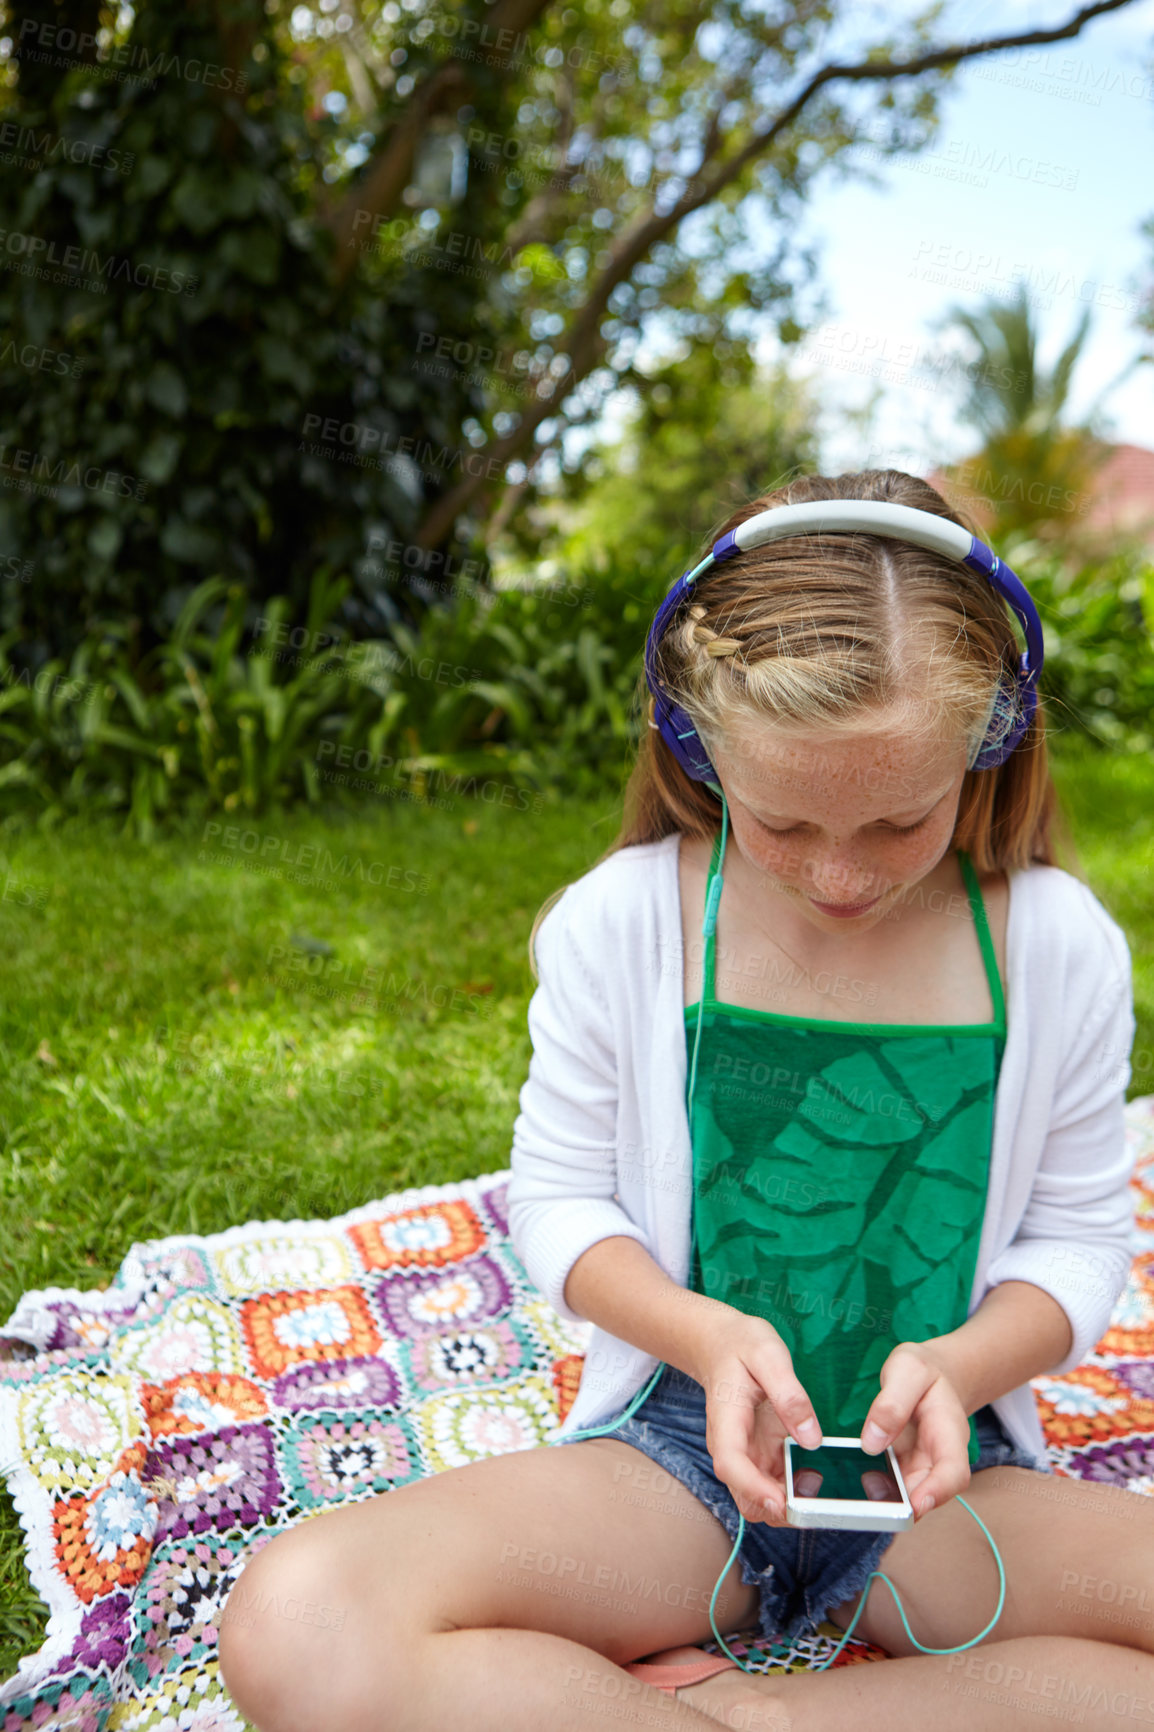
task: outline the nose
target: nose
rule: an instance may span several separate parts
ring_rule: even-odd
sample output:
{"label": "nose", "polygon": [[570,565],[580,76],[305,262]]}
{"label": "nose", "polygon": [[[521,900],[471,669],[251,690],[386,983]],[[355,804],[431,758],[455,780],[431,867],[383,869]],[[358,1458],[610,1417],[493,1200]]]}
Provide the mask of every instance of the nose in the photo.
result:
{"label": "nose", "polygon": [[854,860],[846,855],[832,852],[827,855],[813,857],[805,863],[810,895],[816,900],[834,905],[852,907],[872,900],[880,892],[875,874],[859,860]]}

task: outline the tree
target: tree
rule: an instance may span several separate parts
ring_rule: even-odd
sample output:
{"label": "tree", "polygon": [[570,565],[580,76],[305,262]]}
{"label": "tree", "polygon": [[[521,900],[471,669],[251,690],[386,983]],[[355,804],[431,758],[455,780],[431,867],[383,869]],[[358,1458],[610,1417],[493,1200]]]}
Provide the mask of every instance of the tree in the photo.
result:
{"label": "tree", "polygon": [[[1154,277],[1148,277],[1145,287],[1145,302],[1137,321],[1138,327],[1146,333],[1148,337],[1154,337]],[[1141,223],[1140,233],[1150,241],[1152,246],[1152,254],[1154,254],[1154,214]],[[1154,348],[1146,348],[1138,358],[1140,363],[1154,362]]]}
{"label": "tree", "polygon": [[758,368],[746,344],[710,353],[698,347],[647,371],[645,390],[636,394],[623,435],[591,445],[556,496],[542,500],[537,510],[519,513],[511,539],[522,558],[537,559],[546,544],[556,566],[584,572],[601,564],[633,566],[639,589],[652,590],[655,603],[714,525],[738,506],[798,471],[812,469],[818,460],[817,424],[819,409],[810,385],[794,379],[783,363]]}
{"label": "tree", "polygon": [[1095,433],[1102,403],[1117,380],[1107,386],[1081,424],[1069,425],[1064,417],[1073,375],[1090,328],[1090,308],[1085,309],[1052,369],[1043,372],[1037,360],[1038,336],[1024,284],[1009,305],[992,297],[976,312],[955,305],[945,316],[940,327],[959,329],[970,337],[976,353],[970,362],[970,393],[958,413],[983,440],[979,454],[946,472],[954,487],[991,516],[991,531],[995,539],[1029,532],[1042,541],[1078,542],[1077,521],[1091,500],[1094,477],[1110,449]]}
{"label": "tree", "polygon": [[[416,268],[391,282],[387,297],[358,275],[334,282],[332,239],[311,213],[327,140],[258,0],[143,8],[97,62],[89,52],[95,8],[59,13],[45,0],[30,0],[8,24],[18,48],[17,81],[2,110],[24,156],[0,175],[0,223],[6,238],[0,292],[0,550],[31,570],[31,583],[2,585],[3,626],[19,633],[31,661],[68,651],[94,620],[114,615],[146,646],[168,630],[193,588],[215,573],[244,583],[256,616],[269,596],[287,592],[303,614],[318,569],[356,577],[343,624],[358,635],[377,633],[420,609],[380,550],[410,545],[422,512],[459,463],[478,461],[462,430],[472,402],[467,385],[411,372],[409,363],[429,328],[467,324],[475,298],[443,271]],[[479,198],[469,220],[484,223],[486,206]]]}
{"label": "tree", "polygon": [[[867,175],[848,148],[866,137],[887,156],[920,149],[934,137],[939,97],[962,62],[1007,48],[1062,40],[1133,0],[1096,0],[1056,27],[956,43],[936,40],[937,4],[883,42],[857,43],[855,10],[834,0],[795,0],[773,12],[723,0],[704,18],[695,0],[589,0],[580,10],[540,0],[410,0],[362,10],[362,0],[203,0],[96,12],[95,0],[9,0],[8,34],[18,47],[0,111],[32,137],[33,166],[0,177],[0,223],[7,235],[0,299],[0,444],[23,465],[3,478],[0,552],[35,559],[34,583],[3,586],[3,623],[29,637],[38,656],[111,608],[139,615],[143,632],[160,632],[193,584],[217,571],[242,580],[255,602],[284,589],[301,605],[316,568],[355,578],[345,623],[363,633],[395,619],[410,558],[479,551],[506,488],[536,476],[566,430],[587,424],[622,385],[647,386],[638,358],[654,328],[705,355],[772,325],[785,343],[798,339],[814,260],[793,243],[797,215],[823,172]],[[771,238],[759,251],[748,238],[759,221]],[[55,276],[21,275],[51,260]]]}
{"label": "tree", "polygon": [[[938,95],[962,61],[1017,46],[1067,39],[1119,0],[1084,8],[1060,27],[968,42],[934,44],[938,5],[910,23],[905,43],[876,43],[846,59],[821,58],[826,37],[849,22],[852,9],[816,0],[797,0],[787,11],[755,15],[739,0],[724,0],[703,24],[698,6],[679,0],[651,9],[632,0],[612,0],[561,17],[586,24],[578,39],[587,58],[574,78],[561,63],[550,78],[538,74],[519,111],[519,156],[554,152],[560,172],[532,195],[517,172],[505,182],[516,203],[512,233],[526,252],[543,247],[566,262],[564,275],[535,289],[527,336],[537,338],[538,393],[487,446],[499,465],[531,463],[541,443],[554,443],[574,417],[600,407],[610,389],[629,380],[631,358],[655,309],[691,340],[710,346],[734,321],[725,291],[739,283],[747,317],[772,309],[782,338],[796,337],[797,259],[789,242],[790,221],[824,167],[848,175],[847,147],[866,138],[887,155],[922,148],[935,133]],[[463,475],[433,506],[418,533],[422,544],[436,547],[465,510],[484,515],[485,478]],[[749,259],[747,238],[755,211],[781,239],[771,259]],[[618,166],[607,196],[590,199],[584,164]],[[589,70],[609,66],[616,19],[632,61],[594,81]],[[443,72],[418,67],[412,77],[414,96]],[[469,143],[493,157],[512,141],[482,138]],[[336,233],[349,228],[348,201],[333,214]],[[397,209],[392,192],[375,216],[382,222]],[[875,97],[872,110],[854,98],[859,91]],[[556,30],[556,13],[543,14],[543,28]]]}

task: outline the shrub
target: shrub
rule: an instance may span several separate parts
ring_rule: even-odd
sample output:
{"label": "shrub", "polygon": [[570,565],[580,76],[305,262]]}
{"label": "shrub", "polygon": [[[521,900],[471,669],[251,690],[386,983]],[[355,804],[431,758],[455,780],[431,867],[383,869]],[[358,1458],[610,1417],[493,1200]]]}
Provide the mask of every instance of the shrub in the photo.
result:
{"label": "shrub", "polygon": [[1140,549],[1130,548],[1072,569],[1053,554],[1039,558],[1034,544],[1018,544],[1007,551],[1007,560],[1022,576],[1038,607],[1043,624],[1045,659],[1040,684],[1049,704],[1052,726],[1068,726],[1101,746],[1130,751],[1149,751],[1154,744],[1154,567]]}
{"label": "shrub", "polygon": [[[16,668],[0,638],[0,808],[54,817],[90,810],[124,812],[131,827],[145,836],[166,813],[218,810],[254,814],[301,801],[344,800],[370,791],[432,799],[444,791],[473,793],[480,783],[583,796],[618,790],[631,763],[640,725],[643,636],[669,574],[640,578],[629,564],[610,563],[551,587],[489,589],[459,584],[450,605],[429,611],[417,627],[396,623],[389,639],[354,640],[334,622],[347,588],[326,569],[314,576],[304,619],[293,625],[289,599],[278,597],[256,617],[241,587],[211,578],[191,595],[169,637],[138,660],[122,626],[107,625],[85,638],[68,663],[48,662],[35,676]],[[1072,727],[1101,746],[1147,752],[1154,741],[1154,568],[1132,553],[1070,572],[1052,558],[1035,563],[1021,546],[1007,554],[1026,578],[1043,620],[1047,652],[1041,685],[1057,728]]]}
{"label": "shrub", "polygon": [[640,662],[635,629],[606,638],[610,621],[598,613],[593,589],[506,591],[460,588],[451,606],[430,611],[416,629],[397,623],[389,640],[354,640],[331,623],[347,588],[324,571],[314,578],[304,623],[290,628],[290,603],[278,597],[256,619],[241,587],[210,578],[191,595],[169,637],[135,662],[122,626],[105,624],[78,645],[68,665],[50,660],[33,675],[10,659],[10,638],[0,639],[0,806],[53,818],[84,811],[124,811],[132,828],[146,836],[166,812],[219,810],[252,813],[343,793],[355,779],[336,772],[345,763],[368,774],[367,786],[431,797],[445,784],[497,779],[515,787],[588,793],[622,768],[636,732],[632,704]]}

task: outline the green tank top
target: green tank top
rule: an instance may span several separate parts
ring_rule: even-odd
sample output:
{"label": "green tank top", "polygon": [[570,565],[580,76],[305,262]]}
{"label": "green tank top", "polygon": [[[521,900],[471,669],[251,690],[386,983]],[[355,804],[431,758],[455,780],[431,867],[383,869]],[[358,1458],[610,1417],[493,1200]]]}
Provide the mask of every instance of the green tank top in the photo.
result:
{"label": "green tank top", "polygon": [[[994,1007],[992,1023],[932,1025],[873,1024],[787,1016],[716,1001],[714,936],[705,945],[701,1023],[691,1115],[694,1250],[690,1287],[770,1323],[783,1338],[825,1435],[857,1436],[880,1387],[880,1368],[894,1345],[947,1333],[966,1321],[986,1201],[995,1093],[1005,1039],[1005,1005],[982,897],[971,861],[958,851]],[[699,1005],[685,1010],[691,1076]],[[971,1415],[969,1461],[978,1459],[978,1438]],[[713,849],[710,880],[718,870],[720,833]]]}

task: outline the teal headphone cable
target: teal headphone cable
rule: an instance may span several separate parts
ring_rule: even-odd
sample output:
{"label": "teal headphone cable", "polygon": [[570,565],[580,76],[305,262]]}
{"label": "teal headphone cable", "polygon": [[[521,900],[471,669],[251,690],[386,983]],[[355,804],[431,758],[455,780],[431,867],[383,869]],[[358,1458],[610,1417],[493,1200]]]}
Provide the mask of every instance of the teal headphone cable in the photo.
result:
{"label": "teal headphone cable", "polygon": [[[913,1636],[895,1587],[889,1577],[879,1570],[871,1571],[862,1598],[841,1640],[827,1660],[813,1670],[826,1669],[832,1665],[850,1638],[864,1609],[872,1581],[876,1577],[886,1582],[895,1601],[906,1633],[912,1643],[921,1653],[939,1655],[962,1652],[980,1642],[994,1627],[1001,1615],[1005,1593],[1005,1577],[1003,1565],[997,1547],[985,1525],[969,1503],[959,1495],[956,1499],[973,1517],[989,1541],[999,1570],[999,1597],[995,1613],[983,1631],[966,1643],[940,1649],[924,1646]],[[728,1658],[746,1672],[753,1670],[732,1653],[717,1627],[714,1612],[717,1596],[723,1581],[739,1549],[744,1532],[745,1520],[739,1511],[739,1527],[737,1539],[715,1587],[710,1604],[710,1620],[716,1640]]]}
{"label": "teal headphone cable", "polygon": [[[999,1571],[999,1596],[995,1613],[985,1628],[966,1643],[940,1649],[923,1646],[913,1635],[894,1585],[882,1570],[871,1571],[859,1604],[841,1640],[827,1660],[813,1670],[825,1670],[833,1664],[850,1638],[864,1609],[873,1579],[882,1579],[890,1589],[909,1640],[921,1653],[939,1655],[963,1652],[984,1639],[999,1621],[1005,1597],[1005,1572],[997,1546],[979,1515],[965,1499],[958,1495],[956,1499],[971,1515],[988,1539]],[[702,936],[707,940],[714,936],[722,888],[722,872],[728,832],[728,803],[723,791],[719,789],[722,799],[722,824],[718,866],[707,887]],[[739,1529],[733,1548],[714,1588],[709,1607],[710,1622],[717,1642],[727,1657],[744,1672],[754,1671],[731,1651],[716,1624],[715,1605],[723,1582],[739,1551],[745,1530],[745,1519],[739,1510]],[[663,1370],[663,1364],[659,1364],[652,1376],[623,1412],[607,1425],[574,1431],[570,1437],[592,1437],[617,1429],[649,1395]],[[692,1108],[704,1005],[704,958],[703,972],[688,1089],[687,1112],[692,1127]],[[696,1249],[695,1229],[691,1218],[690,1271]]]}

